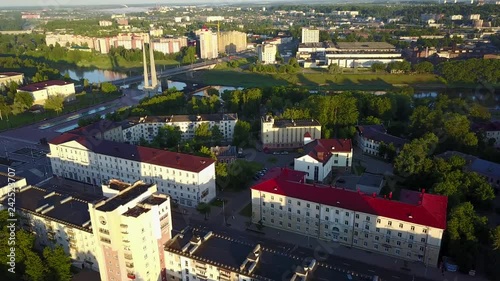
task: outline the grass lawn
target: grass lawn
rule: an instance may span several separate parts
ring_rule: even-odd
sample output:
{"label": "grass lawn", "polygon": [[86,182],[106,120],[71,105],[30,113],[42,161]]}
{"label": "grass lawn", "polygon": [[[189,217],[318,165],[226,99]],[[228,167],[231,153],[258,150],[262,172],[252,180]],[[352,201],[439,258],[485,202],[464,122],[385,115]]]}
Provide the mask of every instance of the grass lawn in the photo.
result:
{"label": "grass lawn", "polygon": [[48,119],[93,106],[94,105],[102,103],[111,101],[118,98],[122,94],[105,94],[98,92],[94,92],[94,94],[90,93],[84,94],[76,94],[76,101],[69,103],[64,106],[63,112],[58,115],[54,112],[50,111],[46,111],[41,113],[37,113],[25,112],[20,114],[14,115],[10,115],[7,120],[4,116],[3,120],[0,120],[0,131],[23,126],[42,121],[46,118]]}
{"label": "grass lawn", "polygon": [[240,215],[245,216],[251,218],[252,216],[252,203],[250,203],[244,207],[239,213]]}
{"label": "grass lawn", "polygon": [[[413,75],[397,74],[375,73],[367,73],[361,72],[355,73],[333,74],[317,71],[292,74],[271,74],[255,73],[222,67],[222,69],[216,69],[207,71],[197,72],[193,80],[201,81],[205,84],[212,85],[231,86],[250,87],[261,86],[259,87],[288,85],[292,84],[316,89],[319,87],[323,89],[342,90],[383,90],[395,87],[411,85],[444,86],[443,82],[438,76],[430,74],[417,74]],[[183,80],[190,79],[180,75],[179,79]]]}

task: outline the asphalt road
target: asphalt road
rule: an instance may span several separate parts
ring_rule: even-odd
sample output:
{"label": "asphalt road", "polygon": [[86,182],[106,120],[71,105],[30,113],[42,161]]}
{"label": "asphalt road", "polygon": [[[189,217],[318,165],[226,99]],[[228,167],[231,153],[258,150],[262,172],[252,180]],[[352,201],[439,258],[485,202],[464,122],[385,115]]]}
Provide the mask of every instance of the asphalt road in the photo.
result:
{"label": "asphalt road", "polygon": [[[406,273],[399,269],[391,270],[382,268],[356,261],[354,257],[350,257],[343,258],[326,253],[318,249],[307,248],[302,246],[281,242],[278,240],[272,239],[253,232],[245,232],[226,227],[221,223],[219,224],[211,222],[189,218],[189,221],[181,214],[177,212],[172,212],[173,226],[173,235],[178,233],[188,226],[208,229],[222,235],[228,236],[240,241],[248,243],[259,243],[269,248],[273,248],[278,251],[282,251],[289,254],[306,257],[315,257],[316,261],[324,262],[333,266],[339,267],[362,274],[379,276],[383,281],[431,281],[430,279],[426,279],[419,277],[415,277]],[[304,240],[304,244],[308,244]]]}

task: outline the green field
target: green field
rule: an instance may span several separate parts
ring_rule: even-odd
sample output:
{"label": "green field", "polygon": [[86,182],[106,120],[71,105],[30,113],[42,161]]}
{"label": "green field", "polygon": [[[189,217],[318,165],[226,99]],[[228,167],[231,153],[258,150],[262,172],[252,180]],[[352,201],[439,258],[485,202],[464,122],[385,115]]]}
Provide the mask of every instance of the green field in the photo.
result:
{"label": "green field", "polygon": [[312,72],[292,74],[271,74],[253,73],[245,71],[225,70],[215,69],[213,70],[197,72],[192,79],[181,75],[176,79],[183,80],[190,80],[203,81],[204,84],[211,85],[248,87],[258,87],[289,85],[291,84],[316,89],[351,90],[384,90],[401,86],[419,86],[423,85],[431,87],[443,87],[445,85],[440,77],[432,74],[414,74],[410,75],[400,74],[351,73],[347,74],[329,74],[325,72]]}
{"label": "green field", "polygon": [[[50,111],[46,111],[41,113],[37,113],[25,112],[20,114],[14,115],[9,115],[7,119],[4,115],[2,120],[0,120],[0,131],[20,127],[39,122],[45,119],[53,118],[59,116],[54,112]],[[86,108],[90,107],[94,105],[106,102],[111,101],[119,97],[122,94],[103,94],[99,92],[95,92],[94,94],[90,93],[86,94],[76,94],[76,101],[66,104],[65,105],[62,113],[58,115],[62,115],[80,110]]]}

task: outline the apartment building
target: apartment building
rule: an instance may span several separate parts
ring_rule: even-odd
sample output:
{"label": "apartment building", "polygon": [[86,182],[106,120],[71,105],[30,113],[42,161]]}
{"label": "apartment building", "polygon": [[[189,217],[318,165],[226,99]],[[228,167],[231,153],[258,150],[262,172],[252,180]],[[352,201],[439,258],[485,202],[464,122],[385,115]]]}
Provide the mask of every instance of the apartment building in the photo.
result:
{"label": "apartment building", "polygon": [[101,184],[115,178],[130,182],[138,180],[157,184],[159,192],[170,195],[176,203],[193,208],[200,202],[209,202],[216,196],[215,179],[215,161],[209,158],[202,157],[137,146],[123,143],[99,139],[85,133],[85,131],[74,130],[53,139],[49,142],[50,152],[47,156],[51,159],[52,171],[56,176],[96,185]]}
{"label": "apartment building", "polygon": [[252,196],[252,222],[257,223],[262,223],[267,226],[319,238],[319,239],[411,261],[419,261],[431,266],[437,266],[442,237],[446,226],[447,197],[425,193],[405,190],[401,192],[400,201],[378,197],[374,194],[368,194],[327,186],[305,184],[305,173],[284,168],[275,168],[269,172],[268,176],[251,188]]}
{"label": "apartment building", "polygon": [[100,37],[100,38],[76,35],[68,34],[47,34],[45,38],[47,46],[56,46],[57,43],[61,46],[70,46],[74,45],[81,46],[86,46],[90,49],[105,54],[109,53],[111,47],[112,48],[123,47],[127,49],[142,49],[143,43],[149,43],[150,38],[148,33],[124,33],[111,37]]}
{"label": "apartment building", "polygon": [[169,54],[176,53],[180,52],[183,47],[187,47],[187,37],[181,37],[179,38],[163,38],[155,40],[152,40],[152,44],[153,48],[154,51],[161,52],[165,54]]}
{"label": "apartment building", "polygon": [[44,104],[48,97],[60,95],[64,98],[66,102],[76,100],[74,83],[64,81],[60,80],[48,80],[50,81],[45,81],[26,85],[17,89],[17,92],[28,92],[33,96],[34,100],[34,104]]}
{"label": "apartment building", "polygon": [[113,22],[111,21],[106,20],[102,20],[100,21],[99,22],[99,26],[104,27],[112,26],[113,24]]}
{"label": "apartment building", "polygon": [[258,60],[263,64],[275,64],[276,60],[277,46],[273,44],[262,44],[264,45],[259,45],[257,46]]}
{"label": "apartment building", "polygon": [[306,137],[310,139],[321,139],[321,126],[318,121],[313,119],[301,120],[286,119],[278,120],[269,115],[268,115],[261,118],[261,141],[264,149],[290,149],[304,147],[304,138]]}
{"label": "apartment building", "polygon": [[318,43],[319,41],[319,30],[317,29],[302,28],[301,44],[302,43]]}
{"label": "apartment building", "polygon": [[[304,144],[304,155],[294,159],[294,170],[301,171],[306,173],[306,179],[317,182],[325,181],[325,179],[330,179],[332,171],[339,170],[345,171],[351,169],[353,154],[352,141],[349,139],[318,139]],[[306,135],[307,138],[310,135]]]}
{"label": "apartment building", "polygon": [[[66,195],[36,187],[25,185],[17,189],[16,196],[16,204],[15,208],[20,218],[20,226],[36,236],[36,245],[42,248],[46,246],[57,245],[62,247],[72,260],[72,263],[79,268],[88,268],[97,271],[100,269],[96,256],[95,257],[96,248],[92,231],[90,218],[88,210],[88,202],[71,196]],[[10,188],[4,185],[0,190],[2,204],[0,208],[7,208],[8,204],[8,196],[5,196]]]}
{"label": "apartment building", "polygon": [[114,195],[95,203],[89,203],[88,208],[94,235],[95,254],[99,263],[102,267],[100,271],[101,280],[106,281],[129,280],[149,280],[166,281],[165,264],[163,246],[171,237],[172,223],[169,197],[157,192],[157,186],[139,181],[131,185],[111,179],[108,186],[104,186],[103,189],[116,191]]}
{"label": "apartment building", "polygon": [[398,153],[408,141],[404,139],[388,134],[387,131],[383,125],[360,125],[356,127],[357,133],[356,138],[358,147],[362,149],[363,153],[380,156],[379,155],[380,144],[383,143],[387,145],[392,144],[395,148]]}
{"label": "apartment building", "polygon": [[282,249],[277,249],[264,247],[259,244],[251,244],[209,231],[194,228],[185,230],[173,237],[165,246],[165,254],[167,277],[169,281],[192,280],[248,281],[259,281],[282,280],[296,281],[307,280],[317,280],[356,281],[367,280],[367,276],[351,275],[346,274],[325,263],[320,263],[311,257],[299,256],[284,254]]}
{"label": "apartment building", "polygon": [[137,118],[129,118],[127,124],[123,125],[123,141],[134,144],[138,144],[142,137],[147,141],[152,141],[154,137],[158,134],[158,129],[166,125],[178,127],[181,133],[182,140],[189,140],[193,138],[195,131],[201,124],[208,123],[212,129],[212,127],[217,126],[222,134],[225,141],[227,142],[232,141],[234,134],[234,130],[235,126],[238,121],[238,117],[236,113],[229,113],[225,114],[212,114],[190,115],[153,116],[148,116]]}
{"label": "apartment building", "polygon": [[220,36],[218,44],[218,48],[219,52],[223,52],[227,54],[232,54],[243,51],[247,49],[247,38],[246,33],[237,31],[227,31],[223,32],[220,32]]}
{"label": "apartment building", "polygon": [[18,85],[22,85],[24,81],[24,75],[23,73],[11,72],[0,72],[0,88],[3,87],[7,87],[13,82],[17,83]]}
{"label": "apartment building", "polygon": [[204,59],[213,59],[218,57],[219,50],[218,45],[218,38],[217,33],[215,33],[208,29],[203,29],[199,31],[198,30],[197,34],[199,37],[197,46],[199,49],[199,58]]}
{"label": "apartment building", "polygon": [[475,124],[472,126],[472,130],[476,132],[481,133],[484,135],[486,143],[492,141],[494,146],[496,147],[500,147],[500,121],[492,121],[494,122],[482,123]]}

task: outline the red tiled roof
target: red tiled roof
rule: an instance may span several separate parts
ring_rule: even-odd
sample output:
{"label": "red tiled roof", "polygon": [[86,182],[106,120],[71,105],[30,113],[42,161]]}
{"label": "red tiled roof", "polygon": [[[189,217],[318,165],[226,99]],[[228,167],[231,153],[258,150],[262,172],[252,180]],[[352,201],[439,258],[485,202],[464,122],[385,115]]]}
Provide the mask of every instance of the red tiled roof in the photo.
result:
{"label": "red tiled roof", "polygon": [[311,136],[309,132],[307,132],[304,134],[304,138],[311,138]]}
{"label": "red tiled roof", "polygon": [[47,81],[44,81],[27,85],[23,87],[21,87],[17,90],[31,92],[40,90],[49,86],[61,86],[69,84],[73,84],[70,82],[68,82],[60,80],[51,80]]}
{"label": "red tiled roof", "polygon": [[312,202],[385,217],[441,229],[446,229],[447,197],[412,191],[405,191],[403,195],[413,194],[413,197],[418,197],[420,202],[404,202],[389,200],[358,192],[327,186],[305,184],[301,181],[295,178],[291,178],[286,174],[294,174],[299,172],[283,168],[274,168],[279,170],[278,175],[258,183],[251,188],[254,190],[271,193],[304,200]]}
{"label": "red tiled roof", "polygon": [[49,144],[59,145],[71,141],[75,141],[95,153],[129,160],[138,162],[142,162],[160,166],[168,167],[197,173],[203,170],[215,162],[215,160],[208,158],[156,149],[138,146],[122,143],[97,139],[69,133],[65,133],[49,141]]}
{"label": "red tiled roof", "polygon": [[315,140],[310,143],[306,144],[304,147],[305,152],[311,157],[318,161],[323,163],[327,163],[330,158],[334,153],[345,152],[351,152],[352,148],[352,141],[349,139],[318,139],[320,140]]}

